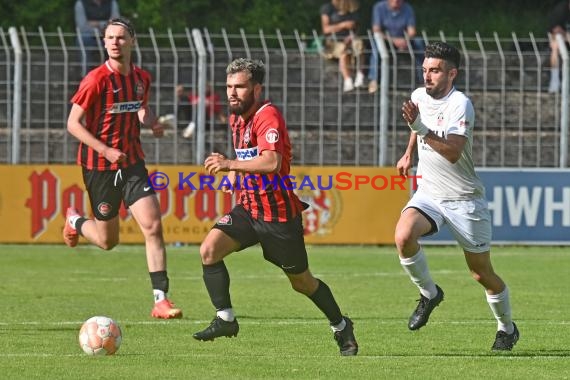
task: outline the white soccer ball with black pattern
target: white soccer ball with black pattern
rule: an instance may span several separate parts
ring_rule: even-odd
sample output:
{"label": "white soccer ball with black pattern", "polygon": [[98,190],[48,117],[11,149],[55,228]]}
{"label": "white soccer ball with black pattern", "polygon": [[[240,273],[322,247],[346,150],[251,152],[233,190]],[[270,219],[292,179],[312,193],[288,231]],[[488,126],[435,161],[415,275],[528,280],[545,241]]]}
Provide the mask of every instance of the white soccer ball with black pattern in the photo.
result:
{"label": "white soccer ball with black pattern", "polygon": [[113,355],[120,347],[122,339],[122,333],[118,324],[111,318],[103,316],[94,316],[84,322],[79,332],[79,342],[80,346],[85,353],[92,356],[99,355]]}

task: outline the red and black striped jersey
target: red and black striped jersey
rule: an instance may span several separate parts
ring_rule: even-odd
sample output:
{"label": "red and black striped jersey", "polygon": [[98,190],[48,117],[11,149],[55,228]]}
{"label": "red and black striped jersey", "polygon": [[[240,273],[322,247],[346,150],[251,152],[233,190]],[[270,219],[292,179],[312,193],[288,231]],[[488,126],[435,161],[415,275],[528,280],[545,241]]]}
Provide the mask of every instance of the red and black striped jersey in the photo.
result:
{"label": "red and black striped jersey", "polygon": [[150,74],[141,68],[131,65],[130,73],[125,76],[112,69],[108,61],[106,62],[89,72],[82,80],[77,91],[70,101],[80,106],[85,112],[85,126],[88,131],[108,146],[118,149],[127,155],[127,159],[121,164],[112,164],[96,151],[84,143],[79,144],[77,163],[88,169],[101,171],[108,170],[114,170],[132,165],[139,161],[144,159],[140,138],[140,124],[137,112],[148,103],[150,80]]}
{"label": "red and black striped jersey", "polygon": [[270,222],[285,222],[291,220],[302,212],[303,208],[299,199],[293,191],[293,187],[289,176],[291,159],[291,146],[285,122],[279,110],[267,101],[246,121],[240,116],[232,115],[229,120],[232,130],[234,148],[238,160],[249,160],[263,154],[265,150],[276,151],[282,155],[281,167],[279,173],[269,174],[241,173],[238,185],[240,190],[239,203],[255,218]]}

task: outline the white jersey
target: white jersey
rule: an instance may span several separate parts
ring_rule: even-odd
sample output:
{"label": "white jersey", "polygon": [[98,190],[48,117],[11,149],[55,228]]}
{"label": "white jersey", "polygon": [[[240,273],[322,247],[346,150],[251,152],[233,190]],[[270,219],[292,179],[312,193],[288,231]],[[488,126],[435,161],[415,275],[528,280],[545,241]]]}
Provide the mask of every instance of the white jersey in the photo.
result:
{"label": "white jersey", "polygon": [[436,199],[457,200],[464,200],[484,197],[485,189],[475,171],[472,156],[472,150],[474,119],[474,108],[469,98],[454,88],[444,98],[435,99],[426,93],[426,89],[422,87],[417,89],[412,93],[411,100],[418,105],[420,121],[434,133],[443,138],[451,134],[465,136],[467,140],[459,160],[455,163],[450,162],[440,154],[434,150],[418,136],[417,144],[419,161],[417,175],[422,177],[418,179],[418,190]]}

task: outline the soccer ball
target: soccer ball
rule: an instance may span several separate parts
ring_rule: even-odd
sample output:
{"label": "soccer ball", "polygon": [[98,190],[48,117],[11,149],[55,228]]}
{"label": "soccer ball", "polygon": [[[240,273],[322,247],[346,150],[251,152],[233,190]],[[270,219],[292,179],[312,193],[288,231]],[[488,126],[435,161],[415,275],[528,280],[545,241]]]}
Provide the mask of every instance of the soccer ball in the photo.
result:
{"label": "soccer ball", "polygon": [[79,342],[80,346],[85,353],[89,355],[113,355],[120,347],[122,339],[122,335],[120,327],[113,319],[103,316],[94,316],[84,322],[79,332]]}

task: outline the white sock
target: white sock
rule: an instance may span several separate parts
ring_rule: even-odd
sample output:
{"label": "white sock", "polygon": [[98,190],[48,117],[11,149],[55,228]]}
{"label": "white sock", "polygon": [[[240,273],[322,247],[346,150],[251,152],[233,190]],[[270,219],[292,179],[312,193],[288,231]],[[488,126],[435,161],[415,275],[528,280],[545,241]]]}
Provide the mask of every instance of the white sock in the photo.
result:
{"label": "white sock", "polygon": [[76,228],[76,224],[77,220],[81,217],[78,215],[74,215],[69,218],[69,223],[75,230]]}
{"label": "white sock", "polygon": [[231,322],[235,320],[235,317],[234,312],[232,308],[228,308],[226,309],[218,310],[216,313],[216,315],[222,319],[227,322]]}
{"label": "white sock", "polygon": [[487,301],[494,315],[497,320],[498,324],[497,330],[505,331],[508,334],[513,334],[514,328],[512,321],[510,302],[509,295],[509,291],[506,285],[505,288],[502,292],[498,294],[492,295],[485,293]]}
{"label": "white sock", "polygon": [[162,300],[166,299],[166,293],[161,290],[155,289],[153,289],[153,292],[155,303],[161,302]]}
{"label": "white sock", "polygon": [[421,294],[428,299],[432,299],[436,297],[438,292],[436,287],[430,275],[427,261],[421,246],[417,253],[413,257],[407,258],[400,258],[400,263],[414,284],[418,287]]}
{"label": "white sock", "polygon": [[335,325],[331,325],[331,328],[333,332],[342,331],[346,326],[346,320],[343,318],[339,324]]}

